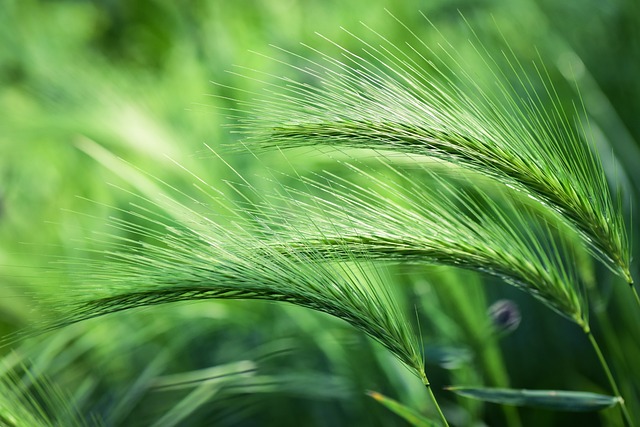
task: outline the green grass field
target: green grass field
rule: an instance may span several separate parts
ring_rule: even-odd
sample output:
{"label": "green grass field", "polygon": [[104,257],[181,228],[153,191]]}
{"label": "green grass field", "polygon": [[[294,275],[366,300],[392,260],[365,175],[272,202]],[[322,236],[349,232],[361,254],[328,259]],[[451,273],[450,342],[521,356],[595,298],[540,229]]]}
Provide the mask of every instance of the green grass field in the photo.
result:
{"label": "green grass field", "polygon": [[552,2],[547,0],[469,1],[241,0],[237,1],[3,0],[0,9],[0,426],[514,426],[640,426],[640,300],[637,296],[640,181],[640,6],[634,0]]}

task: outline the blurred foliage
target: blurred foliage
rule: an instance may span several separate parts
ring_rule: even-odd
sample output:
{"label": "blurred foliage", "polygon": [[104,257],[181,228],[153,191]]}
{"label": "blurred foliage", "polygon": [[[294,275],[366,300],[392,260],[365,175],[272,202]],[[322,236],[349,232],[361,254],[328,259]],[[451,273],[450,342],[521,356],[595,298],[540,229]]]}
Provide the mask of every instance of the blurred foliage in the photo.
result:
{"label": "blurred foliage", "polygon": [[[429,44],[445,39],[464,55],[470,33],[457,11],[461,12],[487,46],[504,37],[523,62],[542,57],[558,90],[569,105],[581,96],[608,174],[622,180],[626,213],[637,212],[640,193],[640,82],[640,4],[633,0],[558,2],[545,0],[491,1],[433,1],[241,0],[237,1],[5,0],[0,3],[0,332],[4,336],[32,324],[47,307],[35,303],[38,292],[52,292],[73,273],[50,264],[61,257],[73,257],[104,244],[93,236],[107,231],[106,218],[115,216],[137,221],[126,213],[134,191],[147,184],[139,177],[122,175],[90,147],[98,147],[191,195],[193,178],[173,164],[174,160],[213,185],[233,177],[232,171],[202,148],[208,143],[256,187],[272,185],[259,179],[271,170],[331,170],[331,159],[305,152],[283,159],[276,155],[252,156],[228,151],[237,138],[223,126],[229,124],[224,111],[265,83],[226,73],[237,65],[275,76],[291,72],[280,63],[252,51],[273,55],[270,44],[309,56],[299,44],[320,45],[316,32],[351,50],[361,47],[339,27],[356,31],[362,21],[397,45],[403,45],[408,32],[387,14],[385,8]],[[383,348],[334,318],[293,307],[260,302],[210,302],[175,305],[112,315],[2,348],[5,369],[28,366],[33,375],[44,375],[67,393],[89,424],[95,417],[110,425],[229,425],[264,426],[407,425],[404,421],[365,395],[366,390],[376,390],[423,414],[433,415],[423,386]],[[391,267],[403,308],[419,323],[435,392],[454,426],[517,425],[518,415],[510,410],[460,398],[441,389],[450,384],[608,392],[606,381],[582,332],[523,293],[498,285],[498,280],[448,268]],[[592,316],[633,414],[640,415],[640,318],[625,289],[607,270],[589,264],[598,288],[592,299]],[[608,410],[596,417],[529,409],[518,412],[524,426],[616,425],[617,412]],[[493,336],[488,307],[498,299],[511,299],[519,307],[522,319],[519,328],[506,337]],[[161,378],[215,367],[225,380],[214,381],[204,375],[192,388],[157,388]],[[638,248],[637,220],[631,222],[633,247]],[[435,33],[418,11],[422,10],[444,35]],[[637,261],[631,271],[639,278]]]}

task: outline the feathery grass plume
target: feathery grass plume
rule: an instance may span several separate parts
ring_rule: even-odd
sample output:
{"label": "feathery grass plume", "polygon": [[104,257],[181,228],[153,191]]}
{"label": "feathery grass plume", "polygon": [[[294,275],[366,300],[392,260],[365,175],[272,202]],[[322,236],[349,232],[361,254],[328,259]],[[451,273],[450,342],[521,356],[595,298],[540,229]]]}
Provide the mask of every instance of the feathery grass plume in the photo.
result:
{"label": "feathery grass plume", "polygon": [[[438,158],[480,172],[526,194],[552,209],[577,230],[595,257],[629,282],[633,282],[629,271],[630,249],[622,215],[612,198],[600,160],[588,142],[589,136],[584,124],[573,126],[544,67],[535,66],[536,78],[529,75],[514,54],[502,54],[501,63],[477,40],[469,42],[479,57],[471,66],[449,43],[429,46],[407,28],[414,41],[401,48],[392,44],[369,27],[371,43],[349,32],[363,46],[361,51],[350,51],[328,40],[331,48],[339,50],[340,55],[335,57],[308,46],[310,55],[321,59],[313,60],[281,49],[287,59],[274,59],[289,65],[299,76],[295,78],[264,75],[265,93],[257,93],[251,101],[239,103],[238,130],[247,136],[246,143],[253,148],[285,148],[305,146],[352,147],[394,151]],[[479,66],[493,78],[490,86],[481,85],[473,70]],[[245,69],[237,75],[249,74]]]}
{"label": "feathery grass plume", "polygon": [[[326,313],[346,321],[379,342],[422,380],[444,426],[447,422],[438,405],[425,372],[424,361],[415,333],[397,305],[386,282],[383,272],[361,254],[352,257],[344,256],[339,262],[310,246],[302,251],[300,243],[287,250],[287,243],[271,231],[261,219],[242,209],[228,209],[235,204],[218,189],[210,186],[193,174],[198,180],[196,187],[205,194],[205,198],[195,198],[159,180],[160,186],[143,186],[148,197],[133,194],[137,199],[131,210],[119,210],[129,219],[111,218],[112,233],[94,239],[101,244],[111,245],[111,249],[97,252],[105,258],[101,260],[77,258],[61,262],[69,265],[77,279],[47,299],[47,303],[58,310],[55,316],[40,323],[37,332],[42,332],[103,315],[130,309],[173,302],[212,299],[248,299],[284,302]],[[345,246],[341,254],[349,254]],[[229,185],[240,194],[237,186]]]}
{"label": "feathery grass plume", "polygon": [[[377,175],[352,164],[346,165],[367,183],[360,185],[340,175],[327,172],[324,177],[302,178],[307,187],[304,191],[288,187],[278,203],[271,203],[278,211],[270,210],[269,204],[258,205],[253,215],[262,214],[276,236],[285,237],[286,245],[271,248],[282,253],[296,252],[296,256],[304,256],[309,249],[327,259],[350,260],[360,257],[367,260],[444,264],[493,274],[529,293],[555,311],[579,325],[587,335],[604,369],[627,424],[634,426],[614,379],[589,326],[587,300],[582,284],[577,279],[576,267],[572,259],[571,230],[565,226],[556,230],[542,218],[536,218],[536,210],[519,200],[499,204],[499,197],[491,197],[468,180],[467,186],[434,174],[423,164],[418,164],[427,175],[431,174],[432,182],[416,179],[420,174],[405,174],[383,159],[378,159],[381,165],[386,166],[387,174]],[[313,195],[310,190],[320,193]]]}
{"label": "feathery grass plume", "polygon": [[[384,171],[367,170],[353,163],[344,165],[356,175],[346,178],[330,172],[310,178],[302,178],[309,190],[288,189],[274,201],[259,205],[256,212],[262,212],[273,230],[281,236],[287,236],[285,245],[276,250],[289,253],[295,251],[298,256],[309,250],[329,259],[347,259],[358,257],[391,262],[441,264],[479,271],[497,276],[533,295],[554,310],[588,330],[588,311],[586,297],[570,259],[571,247],[561,234],[535,215],[535,209],[515,200],[489,196],[482,189],[465,179],[450,181],[431,173],[429,167],[418,162],[409,175],[382,159],[378,161]],[[357,184],[354,177],[367,184]],[[572,232],[565,227],[563,231]]]}
{"label": "feathery grass plume", "polygon": [[[52,303],[61,309],[60,317],[45,325],[50,329],[106,314],[143,306],[149,306],[172,302],[208,299],[253,299],[285,302],[323,312],[343,319],[381,343],[425,381],[423,361],[415,335],[386,288],[380,284],[382,272],[360,257],[356,262],[335,263],[313,247],[300,251],[281,251],[287,244],[265,244],[263,233],[239,213],[221,225],[196,209],[200,202],[192,209],[173,200],[162,203],[166,209],[173,203],[173,210],[167,216],[157,212],[159,205],[141,196],[140,201],[128,214],[135,218],[135,222],[114,218],[113,223],[116,246],[105,252],[106,260],[71,260],[78,275],[78,283],[69,286],[66,293],[52,297]],[[180,217],[178,222],[169,216]]]}

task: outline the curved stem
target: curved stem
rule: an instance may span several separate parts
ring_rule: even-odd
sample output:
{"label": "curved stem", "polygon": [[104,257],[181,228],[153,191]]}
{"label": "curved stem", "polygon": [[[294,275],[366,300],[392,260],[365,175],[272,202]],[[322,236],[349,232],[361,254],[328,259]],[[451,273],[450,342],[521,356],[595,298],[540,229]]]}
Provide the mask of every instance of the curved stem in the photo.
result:
{"label": "curved stem", "polygon": [[584,329],[592,345],[603,368],[607,377],[613,392],[614,392],[615,396],[619,398],[621,411],[626,425],[629,427],[634,427],[634,424],[628,410],[624,400],[621,395],[616,382],[614,378],[603,354],[597,342],[590,329]]}
{"label": "curved stem", "polygon": [[421,378],[423,383],[426,387],[429,393],[429,395],[433,403],[442,422],[444,427],[450,427],[440,407],[434,394],[429,381],[424,372],[421,372]]}

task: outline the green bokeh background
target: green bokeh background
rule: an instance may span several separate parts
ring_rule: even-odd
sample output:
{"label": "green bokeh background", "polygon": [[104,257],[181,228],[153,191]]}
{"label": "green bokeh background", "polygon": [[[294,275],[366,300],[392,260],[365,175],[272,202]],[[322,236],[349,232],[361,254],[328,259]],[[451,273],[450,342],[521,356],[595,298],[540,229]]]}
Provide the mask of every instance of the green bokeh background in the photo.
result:
{"label": "green bokeh background", "polygon": [[[340,27],[365,35],[361,21],[398,45],[406,43],[408,32],[385,11],[385,7],[429,45],[446,40],[463,55],[468,49],[469,28],[460,17],[460,11],[489,48],[504,38],[525,63],[541,56],[567,106],[582,96],[607,173],[621,182],[625,213],[636,212],[629,223],[634,248],[638,248],[637,203],[640,192],[640,3],[634,0],[554,2],[545,0],[483,1],[288,0],[190,1],[64,1],[2,0],[0,9],[0,334],[5,335],[30,325],[45,306],[35,306],[32,292],[52,292],[73,273],[66,268],[49,268],[58,257],[73,257],[105,246],[93,237],[109,230],[106,219],[115,216],[132,220],[126,212],[143,182],[108,163],[118,158],[189,193],[193,179],[174,164],[174,160],[215,186],[234,175],[204,147],[207,143],[256,186],[271,186],[259,178],[269,169],[314,170],[331,168],[331,160],[320,156],[294,155],[286,161],[274,154],[258,159],[229,149],[238,143],[225,110],[250,97],[245,91],[260,91],[266,84],[227,72],[252,73],[239,66],[273,75],[293,76],[291,69],[265,56],[279,55],[269,44],[307,56],[313,55],[301,42],[336,55],[337,51],[315,33],[319,33],[353,51],[362,47]],[[365,395],[366,389],[382,392],[428,415],[433,413],[421,384],[382,348],[341,321],[294,307],[258,302],[211,302],[141,310],[86,322],[22,344],[2,347],[6,362],[25,357],[36,372],[44,371],[88,420],[93,413],[108,425],[152,425],[183,402],[196,402],[191,390],[161,391],[150,389],[155,377],[218,366],[232,371],[234,362],[249,361],[257,367],[257,377],[211,391],[190,411],[182,410],[181,425],[306,426],[401,426],[405,422]],[[391,274],[409,316],[417,310],[428,358],[431,379],[446,412],[454,425],[508,425],[508,416],[500,407],[457,399],[441,387],[452,384],[494,385],[610,392],[588,343],[578,329],[526,295],[489,278],[445,268],[393,268]],[[604,313],[610,324],[597,324],[596,332],[609,337],[604,342],[632,412],[640,418],[640,318],[622,282],[596,264],[593,275],[604,299],[591,307]],[[506,297],[519,304],[523,319],[520,329],[499,341],[478,342],[489,320],[485,311],[492,302]],[[613,409],[593,416],[524,409],[520,413],[524,426],[619,425]],[[423,12],[445,36],[438,35],[419,12]],[[439,361],[438,349],[453,360]],[[639,279],[636,261],[631,272]]]}

